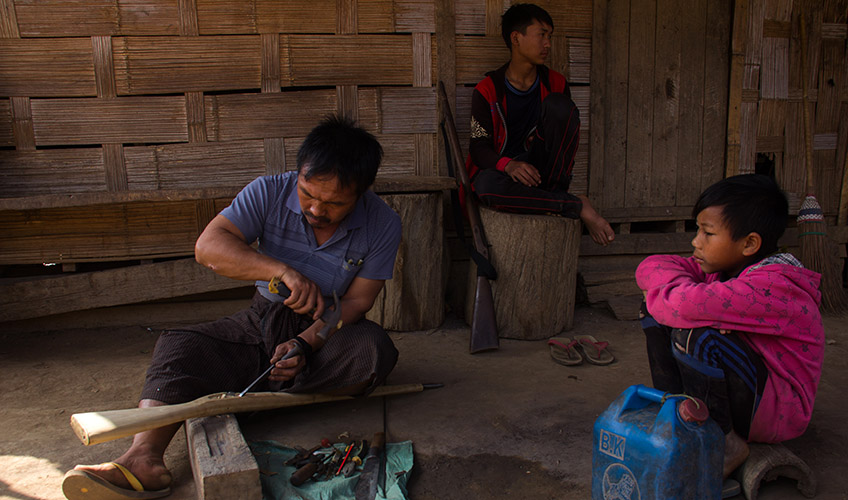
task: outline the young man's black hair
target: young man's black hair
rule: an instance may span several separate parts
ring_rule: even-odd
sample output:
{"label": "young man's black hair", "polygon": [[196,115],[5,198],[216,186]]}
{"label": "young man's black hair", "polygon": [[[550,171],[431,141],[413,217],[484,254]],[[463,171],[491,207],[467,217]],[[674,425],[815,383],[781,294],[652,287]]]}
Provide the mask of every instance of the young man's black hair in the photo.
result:
{"label": "young man's black hair", "polygon": [[297,157],[297,170],[300,174],[304,165],[309,165],[304,174],[306,179],[314,177],[336,177],[343,188],[353,186],[359,195],[365,192],[373,183],[383,155],[383,149],[375,137],[364,129],[356,125],[354,120],[346,117],[332,116],[326,118],[308,134],[300,148]]}
{"label": "young man's black hair", "polygon": [[700,195],[693,208],[693,218],[703,210],[712,206],[722,206],[722,217],[734,240],[738,240],[753,232],[759,234],[762,240],[761,248],[754,258],[758,260],[778,250],[777,242],[785,231],[788,218],[788,203],[786,197],[772,177],[756,174],[743,174],[723,179],[710,186]]}
{"label": "young man's black hair", "polygon": [[552,29],[554,26],[553,21],[549,13],[542,8],[534,4],[524,3],[512,5],[502,16],[501,24],[502,30],[502,36],[506,44],[508,49],[512,49],[511,34],[514,30],[524,34],[527,27],[531,25],[535,21],[549,25]]}

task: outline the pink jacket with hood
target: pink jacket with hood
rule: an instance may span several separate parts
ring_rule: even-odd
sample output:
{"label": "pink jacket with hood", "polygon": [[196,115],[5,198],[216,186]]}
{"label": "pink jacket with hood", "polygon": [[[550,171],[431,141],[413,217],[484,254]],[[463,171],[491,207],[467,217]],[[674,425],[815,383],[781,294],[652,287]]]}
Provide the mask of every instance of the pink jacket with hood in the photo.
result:
{"label": "pink jacket with hood", "polygon": [[790,254],[779,254],[765,259],[743,270],[738,277],[720,281],[719,273],[705,274],[694,259],[671,255],[658,255],[647,258],[637,268],[636,277],[639,287],[646,292],[646,304],[649,312],[659,323],[675,328],[692,328],[708,326],[718,329],[732,330],[760,355],[769,372],[765,389],[752,421],[749,441],[773,443],[795,438],[804,432],[811,418],[815,396],[821,373],[824,350],[824,332],[818,306],[820,301],[819,274],[806,269]]}

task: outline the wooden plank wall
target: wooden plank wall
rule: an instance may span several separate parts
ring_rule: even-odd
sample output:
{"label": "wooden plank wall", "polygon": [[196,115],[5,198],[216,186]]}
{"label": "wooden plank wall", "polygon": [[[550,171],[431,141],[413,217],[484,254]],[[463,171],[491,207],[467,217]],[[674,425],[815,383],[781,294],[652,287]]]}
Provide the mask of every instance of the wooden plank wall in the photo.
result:
{"label": "wooden plank wall", "polygon": [[848,0],[745,0],[737,3],[739,19],[734,28],[734,63],[732,72],[741,89],[731,102],[732,118],[737,127],[728,131],[728,174],[754,172],[758,162],[768,164],[785,190],[789,193],[794,212],[806,193],[805,142],[803,113],[802,50],[800,31],[800,12],[804,11],[808,36],[806,51],[808,97],[813,150],[814,192],[828,217],[835,218],[843,205],[841,224],[845,224],[844,211],[848,208],[845,191],[846,155],[848,148],[848,55],[845,50],[848,37]]}
{"label": "wooden plank wall", "polygon": [[689,2],[670,0],[594,0],[591,117],[591,165],[589,171],[589,196],[604,215],[614,221],[633,221],[657,219],[686,219],[696,198],[702,189],[723,176],[728,84],[728,61],[732,0],[696,0]]}

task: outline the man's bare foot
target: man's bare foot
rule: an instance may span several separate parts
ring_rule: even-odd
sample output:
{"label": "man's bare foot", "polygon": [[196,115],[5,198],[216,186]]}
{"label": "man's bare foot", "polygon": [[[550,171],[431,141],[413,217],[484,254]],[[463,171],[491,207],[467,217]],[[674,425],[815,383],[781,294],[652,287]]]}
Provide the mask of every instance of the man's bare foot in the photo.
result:
{"label": "man's bare foot", "polygon": [[723,478],[727,479],[731,473],[744,463],[749,454],[749,445],[734,431],[732,431],[725,436],[725,450],[723,470]]}
{"label": "man's bare foot", "polygon": [[[128,469],[141,483],[146,491],[153,491],[163,489],[171,485],[172,478],[171,474],[161,459],[145,457],[130,457],[126,454],[115,461]],[[97,465],[78,465],[73,468],[94,474],[116,486],[132,490],[132,486],[121,471],[109,462]]]}
{"label": "man's bare foot", "polygon": [[580,218],[586,226],[590,235],[595,243],[600,245],[605,246],[614,240],[615,234],[610,225],[591,205],[584,196],[580,196],[583,206],[580,214]]}

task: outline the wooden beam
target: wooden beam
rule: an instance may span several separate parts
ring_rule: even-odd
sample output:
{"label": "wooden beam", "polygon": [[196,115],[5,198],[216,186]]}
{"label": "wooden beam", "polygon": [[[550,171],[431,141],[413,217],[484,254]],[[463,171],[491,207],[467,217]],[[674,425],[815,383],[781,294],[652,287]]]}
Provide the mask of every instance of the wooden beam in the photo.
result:
{"label": "wooden beam", "polygon": [[234,280],[222,277],[198,264],[192,259],[178,260],[79,274],[33,279],[0,285],[0,321],[13,321],[74,311],[182,296],[199,293],[250,286],[248,282]]}
{"label": "wooden beam", "polygon": [[234,414],[220,415],[186,420],[185,431],[197,495],[200,500],[227,500],[235,498],[262,498],[259,467],[242,434]]}

